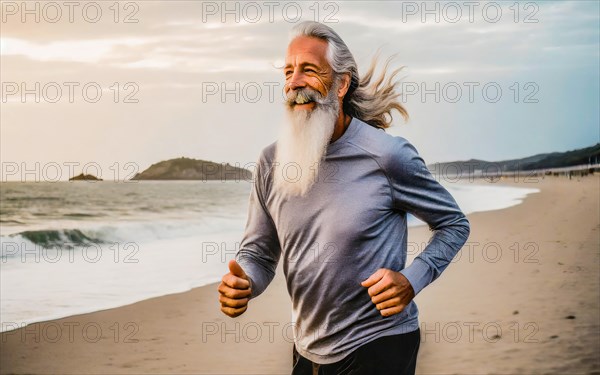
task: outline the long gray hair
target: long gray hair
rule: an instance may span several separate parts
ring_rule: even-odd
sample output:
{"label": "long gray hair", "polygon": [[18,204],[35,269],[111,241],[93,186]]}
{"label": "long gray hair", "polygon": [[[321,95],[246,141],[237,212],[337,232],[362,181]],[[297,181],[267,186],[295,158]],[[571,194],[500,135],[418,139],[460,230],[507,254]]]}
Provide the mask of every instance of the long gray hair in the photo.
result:
{"label": "long gray hair", "polygon": [[393,79],[404,67],[393,70],[387,79],[386,75],[391,58],[387,60],[382,71],[378,77],[374,77],[375,69],[377,65],[377,56],[374,57],[372,62],[364,77],[360,78],[354,57],[341,37],[332,29],[324,24],[312,21],[305,21],[295,26],[291,31],[290,40],[300,36],[316,37],[328,42],[327,59],[337,77],[347,73],[351,75],[350,86],[343,100],[343,109],[344,113],[362,120],[374,127],[384,129],[390,127],[392,123],[392,110],[397,110],[406,121],[409,117],[407,111],[397,99],[402,94],[395,92],[398,82]]}

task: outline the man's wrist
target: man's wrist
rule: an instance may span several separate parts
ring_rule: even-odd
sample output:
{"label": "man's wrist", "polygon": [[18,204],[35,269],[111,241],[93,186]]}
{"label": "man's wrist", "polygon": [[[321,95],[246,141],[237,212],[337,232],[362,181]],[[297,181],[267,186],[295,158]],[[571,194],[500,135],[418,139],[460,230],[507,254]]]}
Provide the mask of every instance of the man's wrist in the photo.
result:
{"label": "man's wrist", "polygon": [[248,298],[250,299],[254,298],[254,291],[253,286],[254,284],[251,277],[248,275],[247,274],[247,279],[249,282],[249,288],[251,292],[251,293]]}
{"label": "man's wrist", "polygon": [[413,261],[409,266],[400,271],[407,279],[411,285],[413,289],[415,296],[424,288],[431,282],[433,275],[431,268],[426,262],[417,257]]}

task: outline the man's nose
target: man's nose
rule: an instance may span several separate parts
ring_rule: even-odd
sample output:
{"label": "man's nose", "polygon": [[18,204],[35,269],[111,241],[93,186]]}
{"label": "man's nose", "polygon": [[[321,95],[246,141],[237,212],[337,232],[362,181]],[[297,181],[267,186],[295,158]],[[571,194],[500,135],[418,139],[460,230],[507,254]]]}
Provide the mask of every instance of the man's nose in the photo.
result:
{"label": "man's nose", "polygon": [[296,72],[293,73],[288,82],[288,88],[292,90],[295,90],[299,88],[303,88],[306,87],[306,83],[302,73]]}

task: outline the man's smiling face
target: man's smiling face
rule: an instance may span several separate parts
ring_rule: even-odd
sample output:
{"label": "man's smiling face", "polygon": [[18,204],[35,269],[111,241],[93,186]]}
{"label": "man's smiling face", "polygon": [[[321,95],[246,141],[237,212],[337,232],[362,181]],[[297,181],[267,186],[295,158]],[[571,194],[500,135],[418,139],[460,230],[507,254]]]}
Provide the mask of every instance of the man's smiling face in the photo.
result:
{"label": "man's smiling face", "polygon": [[286,95],[290,95],[291,90],[297,91],[303,89],[307,89],[309,95],[299,95],[294,98],[294,102],[290,104],[292,110],[313,110],[316,105],[311,90],[319,93],[322,98],[326,97],[331,86],[333,78],[333,71],[326,58],[327,53],[328,43],[321,39],[312,37],[300,36],[292,40],[288,47],[285,63],[284,71],[286,83],[285,88]]}

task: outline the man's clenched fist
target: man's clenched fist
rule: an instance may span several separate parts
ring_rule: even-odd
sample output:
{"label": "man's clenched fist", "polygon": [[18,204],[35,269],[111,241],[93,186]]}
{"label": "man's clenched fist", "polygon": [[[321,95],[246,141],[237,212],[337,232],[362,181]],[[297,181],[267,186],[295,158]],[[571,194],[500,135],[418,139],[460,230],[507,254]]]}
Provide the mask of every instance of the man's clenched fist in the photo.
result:
{"label": "man's clenched fist", "polygon": [[381,268],[360,284],[364,287],[368,289],[368,293],[376,307],[384,317],[400,313],[412,300],[415,296],[412,286],[406,277],[402,273],[387,269]]}
{"label": "man's clenched fist", "polygon": [[230,260],[228,265],[230,272],[224,275],[218,288],[219,294],[219,300],[221,304],[221,311],[231,317],[237,317],[246,311],[251,291],[251,284],[249,278],[238,263],[234,260]]}

